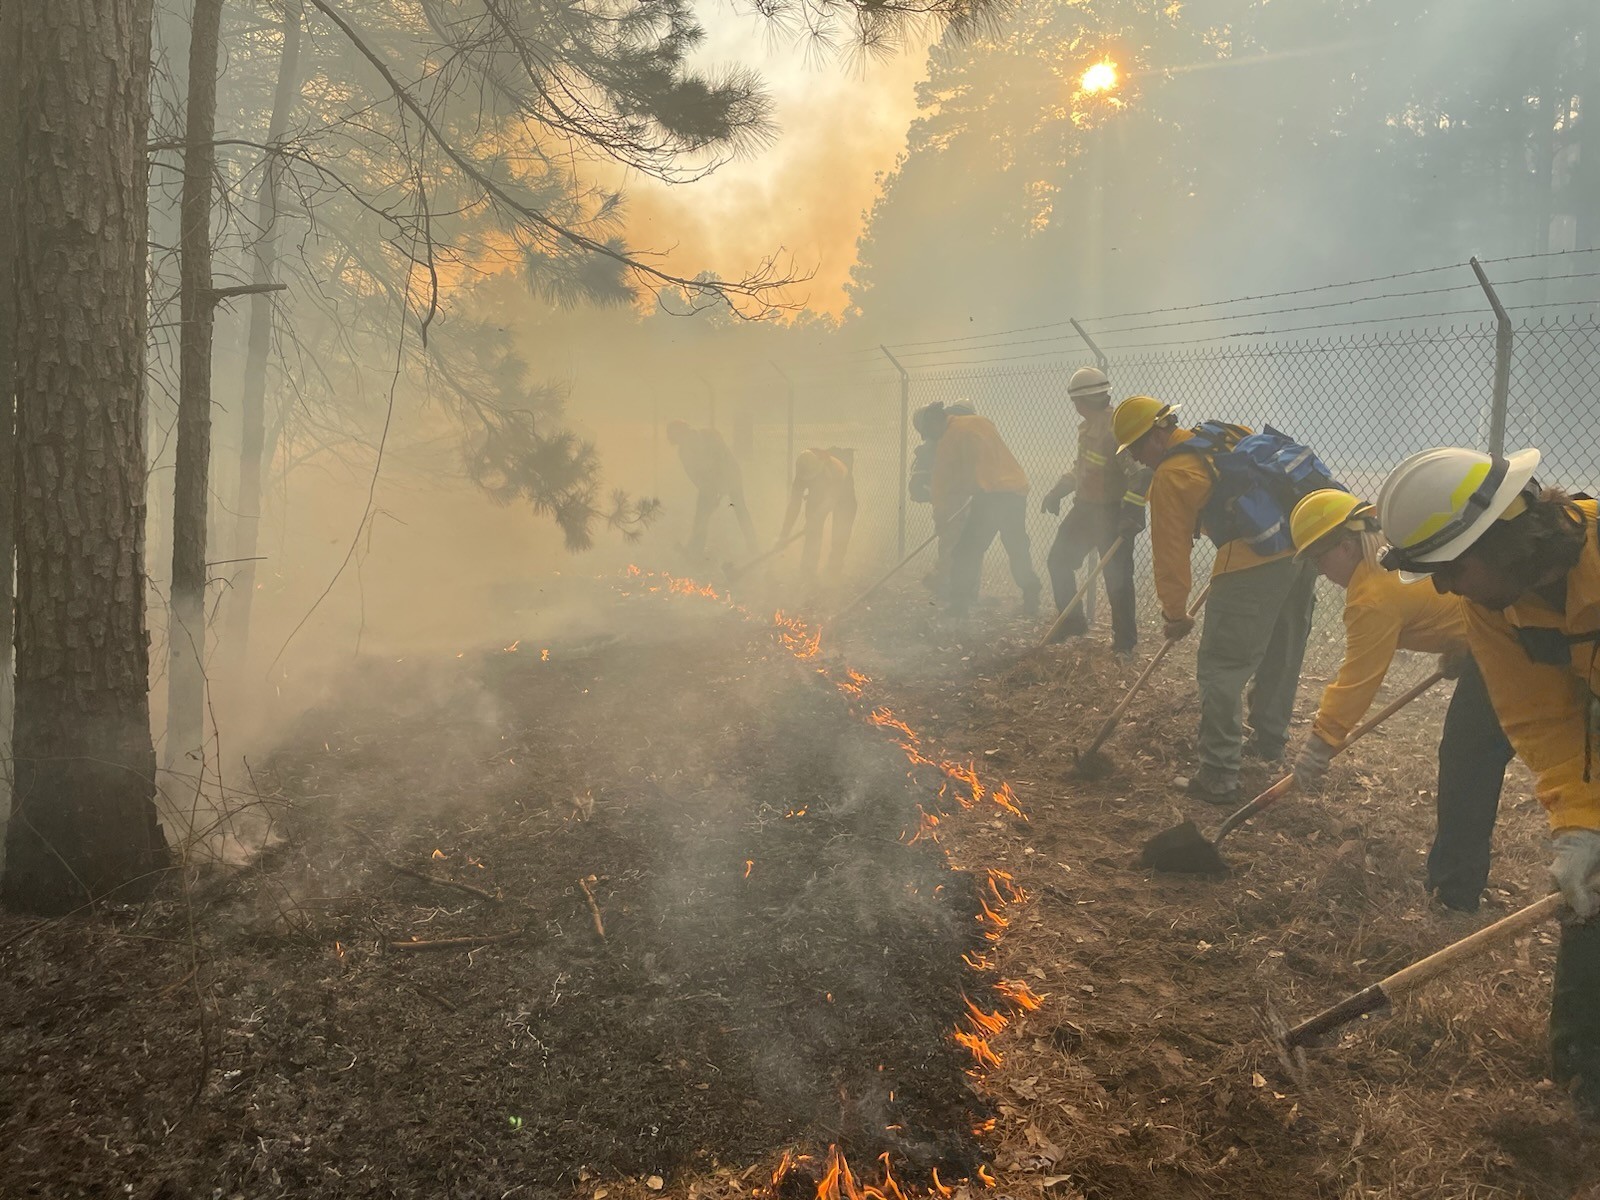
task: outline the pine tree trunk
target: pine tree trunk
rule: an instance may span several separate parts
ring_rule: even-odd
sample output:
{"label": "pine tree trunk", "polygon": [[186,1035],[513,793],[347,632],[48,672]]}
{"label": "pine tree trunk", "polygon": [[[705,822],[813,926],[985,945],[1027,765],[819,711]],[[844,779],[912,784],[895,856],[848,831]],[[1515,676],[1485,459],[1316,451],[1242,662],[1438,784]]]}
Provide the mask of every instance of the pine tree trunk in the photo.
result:
{"label": "pine tree trunk", "polygon": [[203,763],[206,626],[205,610],[208,485],[211,429],[211,366],[215,303],[212,274],[211,221],[219,31],[223,0],[196,0],[191,25],[180,243],[180,372],[173,511],[173,548],[168,644],[169,695],[165,764],[176,769],[191,754]]}
{"label": "pine tree trunk", "polygon": [[[16,452],[15,433],[16,337],[17,186],[22,170],[18,154],[18,124],[21,115],[17,51],[19,4],[0,2],[0,747],[9,746],[13,710]],[[10,795],[0,788],[0,802],[9,807]]]}
{"label": "pine tree trunk", "polygon": [[[257,565],[252,560],[258,551],[263,472],[266,458],[265,390],[272,331],[272,295],[264,293],[251,296],[246,359],[241,406],[242,431],[233,557],[241,560],[226,607],[229,617],[226,635],[230,665],[239,666],[247,655]],[[299,56],[303,18],[301,0],[286,0],[282,29],[282,53],[269,123],[268,144],[275,144],[283,139],[289,116],[300,89]],[[254,248],[252,283],[261,287],[275,282],[277,263],[277,220],[281,198],[282,158],[269,151],[257,197],[258,239]]]}
{"label": "pine tree trunk", "polygon": [[16,184],[20,243],[17,297],[17,699],[14,745],[16,787],[0,893],[9,907],[43,913],[64,913],[94,898],[148,884],[168,858],[153,799],[155,766],[148,717],[148,645],[144,601],[144,350],[146,326],[146,152],[152,0],[54,0],[17,6],[17,84],[26,99],[16,133],[23,170]]}

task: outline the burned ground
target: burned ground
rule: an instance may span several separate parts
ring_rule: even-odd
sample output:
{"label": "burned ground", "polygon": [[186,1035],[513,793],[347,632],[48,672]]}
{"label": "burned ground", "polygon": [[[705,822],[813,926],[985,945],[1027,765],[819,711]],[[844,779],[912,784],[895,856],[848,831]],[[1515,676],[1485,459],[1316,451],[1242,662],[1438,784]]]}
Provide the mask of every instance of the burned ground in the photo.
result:
{"label": "burned ground", "polygon": [[[1096,781],[1075,774],[1072,757],[1137,672],[1084,641],[1027,656],[1035,626],[988,613],[948,626],[900,596],[825,639],[820,657],[795,633],[697,594],[633,599],[627,638],[394,664],[368,664],[299,728],[255,779],[280,824],[273,845],[246,870],[194,869],[188,891],[106,918],[3,928],[5,1194],[571,1196],[752,1197],[787,1151],[841,1146],[858,1168],[884,1152],[907,1183],[974,1175],[982,1155],[1002,1196],[1062,1200],[1200,1197],[1589,1197],[1600,1182],[1592,1138],[1544,1076],[1543,1034],[1555,929],[1537,930],[1313,1052],[1305,1080],[1288,1075],[1260,1031],[1264,1008],[1298,1019],[1543,893],[1543,821],[1517,768],[1497,835],[1491,896],[1476,918],[1437,911],[1420,887],[1443,694],[1422,699],[1336,765],[1327,795],[1293,798],[1228,839],[1226,880],[1151,875],[1134,864],[1144,839],[1187,816],[1210,832],[1225,814],[1176,797],[1167,780],[1188,763],[1195,715],[1191,664],[1175,653],[1107,746],[1115,771]],[[997,979],[1025,981],[1044,1003],[989,1039],[984,1068],[952,1036]],[[919,758],[973,759],[985,781],[1009,780],[1031,820],[990,805],[961,810],[949,774]],[[985,917],[985,885],[1016,882],[1003,933]],[[783,1179],[782,1200],[815,1194],[816,1158]],[[835,1174],[822,1200],[850,1193]]]}
{"label": "burned ground", "polygon": [[973,1130],[988,1114],[967,1078],[972,1056],[950,1038],[978,984],[964,958],[986,945],[975,883],[915,832],[929,792],[909,778],[904,756],[761,630],[724,611],[696,631],[542,655],[532,647],[438,663],[370,665],[334,702],[310,714],[258,778],[280,813],[279,841],[242,874],[202,873],[187,907],[171,899],[122,916],[117,929],[74,923],[23,939],[6,951],[7,1193],[103,1195],[127,1182],[141,1195],[163,1180],[167,1195],[566,1195],[582,1180],[713,1174],[720,1165],[767,1164],[776,1148],[837,1145],[858,1164],[886,1153],[903,1176],[965,1178],[979,1165]]}

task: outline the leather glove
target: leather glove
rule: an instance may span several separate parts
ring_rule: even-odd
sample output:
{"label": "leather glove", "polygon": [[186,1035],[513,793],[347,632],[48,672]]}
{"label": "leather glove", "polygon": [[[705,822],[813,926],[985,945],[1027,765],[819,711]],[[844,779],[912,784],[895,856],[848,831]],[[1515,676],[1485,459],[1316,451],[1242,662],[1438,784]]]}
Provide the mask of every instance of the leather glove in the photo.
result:
{"label": "leather glove", "polygon": [[1562,893],[1573,912],[1579,919],[1586,920],[1600,911],[1600,897],[1594,889],[1589,877],[1600,867],[1600,831],[1576,828],[1559,830],[1553,839],[1554,857],[1549,871],[1552,881]]}
{"label": "leather glove", "polygon": [[1193,630],[1195,623],[1194,619],[1186,616],[1175,619],[1165,619],[1163,632],[1166,640],[1171,641],[1176,641],[1185,637]]}
{"label": "leather glove", "polygon": [[1308,738],[1297,759],[1293,771],[1297,787],[1303,790],[1310,790],[1322,784],[1329,769],[1335,748],[1318,736],[1312,733]]}
{"label": "leather glove", "polygon": [[1439,670],[1445,679],[1452,680],[1459,679],[1471,659],[1469,652],[1463,651],[1456,651],[1441,654],[1439,660]]}
{"label": "leather glove", "polygon": [[1131,508],[1123,511],[1119,516],[1116,529],[1117,534],[1127,540],[1132,541],[1138,534],[1144,530],[1146,524],[1143,509]]}

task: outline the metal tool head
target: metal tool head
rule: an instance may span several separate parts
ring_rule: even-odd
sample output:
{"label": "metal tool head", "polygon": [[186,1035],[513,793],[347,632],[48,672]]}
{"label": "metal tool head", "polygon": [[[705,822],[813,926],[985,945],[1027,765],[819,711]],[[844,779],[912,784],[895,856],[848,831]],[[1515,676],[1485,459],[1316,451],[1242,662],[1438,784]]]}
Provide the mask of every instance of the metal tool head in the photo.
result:
{"label": "metal tool head", "polygon": [[1116,766],[1110,757],[1096,748],[1084,752],[1074,751],[1075,762],[1071,775],[1081,779],[1095,780],[1105,778],[1114,773]]}
{"label": "metal tool head", "polygon": [[1308,1067],[1303,1047],[1289,1044],[1289,1027],[1269,997],[1255,1014],[1264,1035],[1268,1038],[1279,1061],[1298,1087],[1304,1090],[1308,1085]]}
{"label": "metal tool head", "polygon": [[1193,821],[1186,820],[1180,824],[1163,831],[1145,842],[1140,853],[1139,865],[1163,872],[1221,877],[1229,874],[1230,868],[1222,858],[1214,842],[1205,836]]}

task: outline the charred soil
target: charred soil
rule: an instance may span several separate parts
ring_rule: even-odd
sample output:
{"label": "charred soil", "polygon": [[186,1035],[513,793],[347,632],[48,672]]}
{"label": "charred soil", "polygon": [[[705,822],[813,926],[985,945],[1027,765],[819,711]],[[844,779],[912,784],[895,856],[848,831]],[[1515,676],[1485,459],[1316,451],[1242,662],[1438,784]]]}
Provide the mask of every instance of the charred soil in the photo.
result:
{"label": "charred soil", "polygon": [[[904,755],[760,628],[722,611],[692,629],[542,654],[532,646],[431,663],[368,664],[259,771],[260,810],[274,813],[273,843],[247,869],[191,868],[186,885],[144,908],[36,929],[13,922],[3,960],[5,1193],[62,1196],[495,1196],[590,1193],[625,1180],[712,1178],[771,1162],[783,1148],[839,1146],[859,1167],[886,1153],[901,1178],[968,1177],[980,1163],[974,1129],[990,1114],[968,1078],[973,1058],[951,1039],[975,982],[966,955],[986,946],[977,885],[927,839],[909,845],[933,796],[909,776]],[[801,1170],[785,1189],[812,1191]]]}

